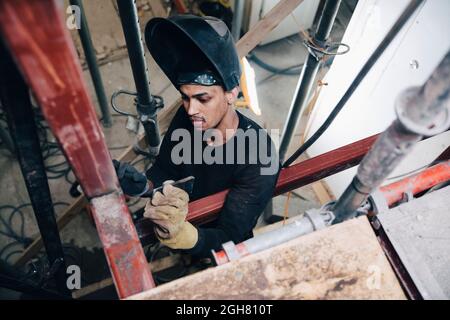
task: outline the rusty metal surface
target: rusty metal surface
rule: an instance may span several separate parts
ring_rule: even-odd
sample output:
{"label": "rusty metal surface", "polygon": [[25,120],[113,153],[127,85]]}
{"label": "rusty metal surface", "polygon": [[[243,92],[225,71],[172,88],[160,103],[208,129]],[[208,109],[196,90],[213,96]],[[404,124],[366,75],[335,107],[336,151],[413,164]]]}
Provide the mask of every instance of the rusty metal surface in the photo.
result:
{"label": "rusty metal surface", "polygon": [[31,88],[53,133],[61,146],[66,157],[92,206],[94,218],[116,286],[120,299],[153,287],[154,283],[146,262],[145,256],[119,186],[118,180],[91,100],[84,82],[80,65],[73,44],[63,20],[61,3],[54,0],[28,1],[23,0],[0,0],[0,31],[27,83]]}
{"label": "rusty metal surface", "polygon": [[405,296],[365,216],[298,238],[273,248],[218,267],[205,270],[193,275],[182,278],[143,293],[132,296],[128,299],[405,299]]}
{"label": "rusty metal surface", "polygon": [[6,0],[0,2],[0,21],[2,35],[14,57],[27,83],[31,87],[52,131],[60,144],[72,166],[78,181],[84,181],[83,189],[88,198],[104,194],[117,189],[118,183],[111,160],[92,102],[83,79],[82,72],[75,49],[62,16],[63,10],[57,1],[43,0],[44,1]]}
{"label": "rusty metal surface", "polygon": [[108,262],[116,288],[120,297],[126,297],[153,287],[155,284],[148,268],[147,262],[132,222],[131,216],[128,212],[128,208],[121,194],[116,192],[111,194],[92,199],[91,205],[93,215],[99,236],[103,245]]}

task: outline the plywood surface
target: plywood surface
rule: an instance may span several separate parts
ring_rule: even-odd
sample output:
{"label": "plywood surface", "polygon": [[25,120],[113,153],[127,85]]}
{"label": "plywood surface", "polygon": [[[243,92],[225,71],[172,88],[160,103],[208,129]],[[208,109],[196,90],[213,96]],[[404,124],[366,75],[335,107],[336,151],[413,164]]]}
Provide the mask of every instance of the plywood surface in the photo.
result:
{"label": "plywood surface", "polygon": [[130,297],[130,299],[405,299],[404,294],[366,218],[361,217],[290,241],[272,249],[261,252],[224,265],[206,270]]}

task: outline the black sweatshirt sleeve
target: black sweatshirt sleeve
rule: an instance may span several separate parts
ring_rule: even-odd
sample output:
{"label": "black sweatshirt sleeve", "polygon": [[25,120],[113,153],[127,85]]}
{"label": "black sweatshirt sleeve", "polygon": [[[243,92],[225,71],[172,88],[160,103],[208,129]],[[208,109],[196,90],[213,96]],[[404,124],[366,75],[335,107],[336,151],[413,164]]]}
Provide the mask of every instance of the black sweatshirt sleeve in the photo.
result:
{"label": "black sweatshirt sleeve", "polygon": [[150,180],[155,188],[161,186],[164,181],[169,180],[176,180],[180,179],[179,175],[179,171],[173,163],[171,159],[171,153],[174,143],[170,138],[173,131],[177,128],[181,126],[183,121],[182,118],[183,111],[181,106],[175,115],[165,135],[161,144],[158,156],[156,158],[155,162],[150,169],[147,170],[146,175],[148,180]]}
{"label": "black sweatshirt sleeve", "polygon": [[199,235],[199,239],[196,245],[191,250],[185,250],[185,252],[202,257],[210,256],[211,250],[220,250],[222,244],[231,240],[237,244],[251,237],[252,235],[252,230],[255,226],[260,215],[263,211],[271,198],[277,180],[278,174],[270,175],[261,175],[259,165],[249,165],[239,172],[239,177],[228,194],[223,208],[219,216],[217,227],[213,228],[198,228]]}

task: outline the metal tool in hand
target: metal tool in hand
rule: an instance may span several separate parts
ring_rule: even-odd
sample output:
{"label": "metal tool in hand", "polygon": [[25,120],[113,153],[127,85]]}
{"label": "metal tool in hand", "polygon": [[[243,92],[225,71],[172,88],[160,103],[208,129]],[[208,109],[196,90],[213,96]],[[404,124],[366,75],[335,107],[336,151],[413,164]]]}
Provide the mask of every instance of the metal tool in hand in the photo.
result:
{"label": "metal tool in hand", "polygon": [[153,198],[153,197],[157,191],[162,192],[164,185],[169,184],[173,186],[181,189],[188,193],[189,195],[192,193],[194,184],[195,177],[193,176],[188,176],[188,177],[175,181],[171,181],[166,183],[161,186],[148,191],[148,192],[141,196],[142,197],[148,197]]}
{"label": "metal tool in hand", "polygon": [[[189,195],[192,193],[194,184],[195,177],[193,176],[188,176],[188,177],[175,181],[170,181],[165,183],[161,186],[154,189],[150,191],[149,192],[148,194],[151,194],[151,199],[157,193],[155,192],[159,192],[163,193],[163,189],[165,185],[169,184],[173,186],[181,189],[188,193]],[[155,227],[159,229],[164,233],[168,233],[167,229],[159,225],[155,225]]]}
{"label": "metal tool in hand", "polygon": [[[162,97],[150,94],[148,103],[144,103],[140,102],[138,93],[126,90],[117,90],[111,97],[111,105],[115,112],[128,117],[128,126],[130,125],[130,121],[135,123],[130,127],[135,127],[137,134],[137,121],[143,125],[149,147],[149,152],[142,150],[138,144],[134,144],[134,149],[138,154],[142,154],[151,158],[156,157],[159,151],[159,147],[160,141],[158,125],[156,119],[156,115],[159,110],[164,107],[164,103]],[[120,109],[117,105],[117,98],[121,95],[135,96],[134,103],[136,106],[137,114],[130,113]]]}

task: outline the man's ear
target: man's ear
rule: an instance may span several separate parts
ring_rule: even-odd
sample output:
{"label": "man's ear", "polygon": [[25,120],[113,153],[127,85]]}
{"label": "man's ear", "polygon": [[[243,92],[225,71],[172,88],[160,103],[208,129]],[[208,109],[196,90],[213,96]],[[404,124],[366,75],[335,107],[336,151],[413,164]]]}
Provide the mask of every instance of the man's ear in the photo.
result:
{"label": "man's ear", "polygon": [[239,87],[237,86],[231,90],[226,92],[225,94],[227,101],[227,102],[229,105],[234,103],[237,99],[239,92]]}

